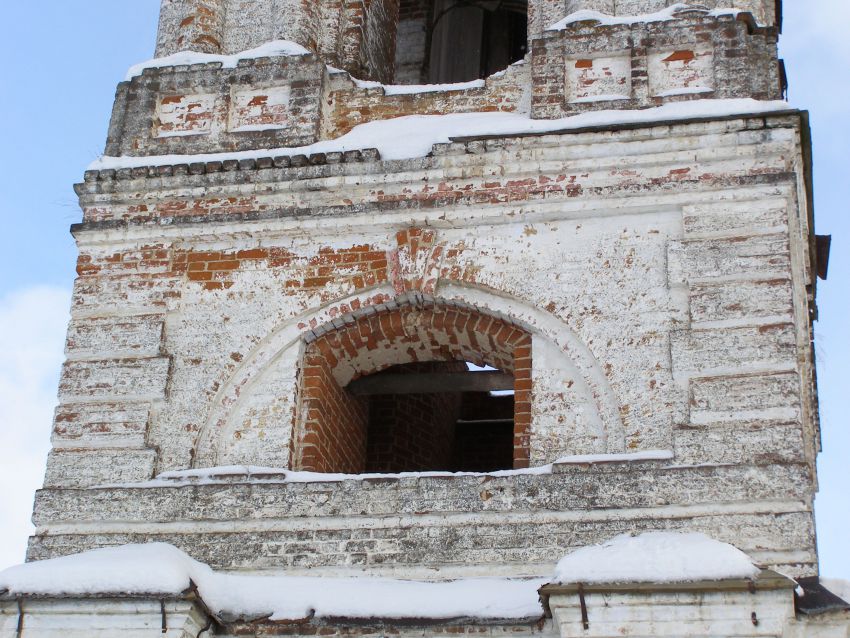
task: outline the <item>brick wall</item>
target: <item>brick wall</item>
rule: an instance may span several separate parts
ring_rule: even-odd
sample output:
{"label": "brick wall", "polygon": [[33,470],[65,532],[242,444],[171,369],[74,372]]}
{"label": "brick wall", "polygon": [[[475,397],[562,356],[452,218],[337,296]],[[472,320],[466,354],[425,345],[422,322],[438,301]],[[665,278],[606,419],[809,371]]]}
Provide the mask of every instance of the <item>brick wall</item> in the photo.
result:
{"label": "brick wall", "polygon": [[452,452],[455,442],[455,425],[458,415],[460,403],[459,393],[423,394],[381,395],[372,398],[370,404],[367,472],[389,472],[443,470],[451,470],[453,465]]}
{"label": "brick wall", "polygon": [[359,69],[353,69],[347,64],[346,68],[358,76],[386,83],[394,82],[395,66],[396,38],[398,23],[399,0],[364,0],[365,13],[362,25],[362,32],[359,38],[360,44]]}
{"label": "brick wall", "polygon": [[[799,113],[771,115],[439,144],[430,157],[384,163],[373,154],[304,157],[89,173],[79,190],[86,221],[73,229],[82,254],[55,434],[31,557],[45,557],[100,544],[167,539],[231,568],[348,565],[352,515],[367,531],[369,565],[454,567],[544,564],[553,552],[633,529],[697,529],[734,542],[746,528],[745,548],[769,564],[787,565],[790,573],[812,573],[815,559],[810,506],[817,425],[813,404],[807,290],[812,273],[800,236],[808,236],[799,142],[805,131]],[[521,345],[510,351],[519,402],[530,396],[530,464],[543,465],[565,455],[662,449],[675,451],[673,463],[641,465],[492,479],[407,482],[292,485],[212,487],[199,502],[196,487],[84,489],[99,484],[142,480],[164,471],[224,465],[287,467],[304,340],[357,328],[362,345],[331,371],[339,388],[360,372],[399,362],[423,327],[414,314],[457,312],[456,307],[517,324],[533,338],[533,392],[522,389]],[[375,316],[411,316],[390,347],[370,349],[360,328],[369,308]],[[449,355],[466,347],[468,330],[444,330]],[[535,514],[528,520],[510,522],[519,502]],[[209,535],[205,520],[218,520],[229,532]],[[245,499],[257,504],[258,518],[244,518]],[[383,520],[410,511],[403,524]],[[306,532],[302,513],[317,517]],[[215,519],[226,500],[233,511]]]}
{"label": "brick wall", "polygon": [[324,113],[322,137],[331,139],[346,133],[358,124],[408,115],[438,115],[450,113],[479,112],[516,112],[521,110],[524,97],[527,93],[529,67],[523,65],[510,66],[504,74],[492,76],[487,79],[484,87],[450,91],[440,91],[406,94],[387,94],[383,88],[367,88],[358,86],[345,74],[331,74],[326,109]]}
{"label": "brick wall", "polygon": [[162,0],[156,48],[157,57],[169,55],[178,51],[189,50],[207,53],[220,53],[225,32],[225,11],[224,0]]}
{"label": "brick wall", "polygon": [[169,67],[162,69],[150,69],[119,86],[108,135],[106,153],[110,155],[141,155],[186,154],[306,145],[317,140],[320,124],[320,104],[325,68],[313,56],[246,59],[235,69],[220,69],[218,64]]}
{"label": "brick wall", "polygon": [[366,468],[366,446],[369,410],[368,402],[363,398],[354,396],[338,384],[332,373],[334,358],[318,349],[310,348],[304,357],[300,383],[301,403],[300,421],[292,440],[292,464],[294,469],[323,472],[362,473]]}

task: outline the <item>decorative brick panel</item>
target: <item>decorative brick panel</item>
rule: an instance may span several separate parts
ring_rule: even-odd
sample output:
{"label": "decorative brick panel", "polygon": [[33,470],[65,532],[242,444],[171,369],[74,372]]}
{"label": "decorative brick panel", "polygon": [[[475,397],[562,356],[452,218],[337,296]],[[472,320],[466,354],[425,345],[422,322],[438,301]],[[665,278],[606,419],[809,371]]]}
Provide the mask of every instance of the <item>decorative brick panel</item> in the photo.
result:
{"label": "decorative brick panel", "polygon": [[609,100],[631,99],[631,51],[619,54],[611,54],[595,57],[567,58],[566,63],[566,98],[568,102],[577,103]]}
{"label": "decorative brick panel", "polygon": [[159,138],[210,134],[212,128],[216,98],[215,94],[189,94],[187,95],[168,95],[160,98],[156,111],[155,130],[155,136]]}
{"label": "decorative brick panel", "polygon": [[262,89],[254,87],[234,90],[231,95],[231,104],[229,126],[230,131],[234,132],[267,130],[285,128],[289,123],[289,114],[290,90],[289,85]]}
{"label": "decorative brick panel", "polygon": [[676,95],[712,93],[715,87],[713,50],[708,47],[700,46],[675,50],[649,51],[648,56],[649,89],[651,97],[668,97]]}

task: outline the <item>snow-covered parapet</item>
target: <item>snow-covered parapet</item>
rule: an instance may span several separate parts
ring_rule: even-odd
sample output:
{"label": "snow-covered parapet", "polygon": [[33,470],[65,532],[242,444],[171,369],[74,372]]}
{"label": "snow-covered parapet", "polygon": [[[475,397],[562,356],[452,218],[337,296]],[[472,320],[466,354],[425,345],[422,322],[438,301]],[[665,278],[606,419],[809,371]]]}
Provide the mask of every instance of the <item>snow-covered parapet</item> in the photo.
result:
{"label": "snow-covered parapet", "polygon": [[273,622],[313,618],[390,619],[442,619],[459,618],[512,620],[537,618],[543,614],[536,591],[544,583],[540,580],[472,579],[443,582],[420,582],[362,577],[354,578],[300,577],[281,575],[239,575],[217,572],[168,544],[153,543],[102,549],[66,557],[16,566],[0,572],[0,591],[14,596],[79,597],[114,595],[149,597],[180,596],[194,585],[207,608],[215,615],[236,618],[270,617]]}
{"label": "snow-covered parapet", "polygon": [[746,554],[729,544],[717,541],[701,533],[651,532],[637,536],[622,535],[599,545],[582,548],[562,558],[556,567],[553,582],[558,584],[577,583],[671,583],[754,578],[761,572]]}
{"label": "snow-covered parapet", "polygon": [[222,55],[205,53],[193,51],[180,51],[167,56],[152,59],[135,65],[129,68],[125,76],[125,82],[140,75],[147,69],[203,64],[221,63],[222,68],[235,68],[241,60],[255,59],[268,57],[297,56],[310,55],[310,51],[297,43],[286,40],[274,40],[257,47],[231,55]]}
{"label": "snow-covered parapet", "polygon": [[172,165],[197,162],[218,162],[226,160],[244,160],[268,157],[305,155],[377,148],[383,160],[408,159],[427,155],[435,144],[446,143],[457,137],[500,135],[505,136],[555,132],[597,127],[676,121],[700,118],[758,114],[787,110],[791,107],[784,101],[761,101],[750,99],[726,99],[722,100],[698,100],[666,104],[660,107],[638,110],[603,110],[550,120],[532,119],[528,115],[509,113],[465,113],[442,115],[416,115],[376,121],[356,126],[351,132],[336,139],[323,141],[304,146],[232,152],[185,155],[163,155],[138,157],[122,156],[103,156],[89,165],[88,170],[100,170]]}
{"label": "snow-covered parapet", "polygon": [[695,6],[683,3],[676,3],[659,11],[637,15],[612,15],[591,9],[582,9],[574,12],[548,27],[546,31],[557,31],[565,29],[570,25],[581,22],[593,21],[605,25],[630,25],[644,23],[663,22],[676,19],[678,13],[694,11],[713,16],[730,15],[736,16],[742,10],[733,8],[719,8],[711,10],[705,9],[703,5]]}

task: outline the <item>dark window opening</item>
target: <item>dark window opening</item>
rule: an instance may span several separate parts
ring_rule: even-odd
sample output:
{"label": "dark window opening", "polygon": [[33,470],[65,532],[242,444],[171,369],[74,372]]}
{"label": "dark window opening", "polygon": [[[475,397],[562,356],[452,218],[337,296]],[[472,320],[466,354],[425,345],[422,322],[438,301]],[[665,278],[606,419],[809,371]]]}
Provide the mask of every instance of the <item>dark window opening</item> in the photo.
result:
{"label": "dark window opening", "polygon": [[411,84],[425,83],[436,84],[463,82],[486,77],[525,57],[527,49],[527,0],[402,0],[400,4],[399,24],[396,42],[396,59],[395,82]]}
{"label": "dark window opening", "polygon": [[513,376],[491,369],[471,371],[464,362],[428,362],[398,365],[351,383],[348,388],[353,394],[368,399],[368,413],[365,472],[390,473],[413,471],[454,471],[486,472],[513,468],[514,462],[514,417]]}

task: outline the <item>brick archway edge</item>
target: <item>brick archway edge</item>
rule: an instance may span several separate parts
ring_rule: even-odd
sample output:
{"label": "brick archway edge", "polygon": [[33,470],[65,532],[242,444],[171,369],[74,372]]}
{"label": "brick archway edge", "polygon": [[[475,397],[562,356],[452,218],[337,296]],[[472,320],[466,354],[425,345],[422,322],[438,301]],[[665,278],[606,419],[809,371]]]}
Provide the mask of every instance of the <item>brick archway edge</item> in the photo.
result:
{"label": "brick archway edge", "polygon": [[620,417],[616,398],[598,362],[577,336],[560,320],[545,311],[518,300],[475,287],[444,284],[435,298],[417,293],[407,293],[397,297],[390,287],[382,287],[327,304],[288,321],[261,341],[219,389],[207,418],[196,437],[192,458],[192,468],[214,467],[219,464],[221,446],[240,414],[240,408],[256,384],[262,383],[264,374],[285,354],[304,347],[307,340],[316,338],[325,332],[357,318],[351,313],[341,313],[339,309],[364,308],[358,312],[369,312],[369,306],[394,305],[429,302],[473,307],[486,314],[507,319],[537,337],[541,337],[553,343],[578,370],[596,407],[601,425],[600,433],[607,453],[623,452],[625,448],[624,426]]}

